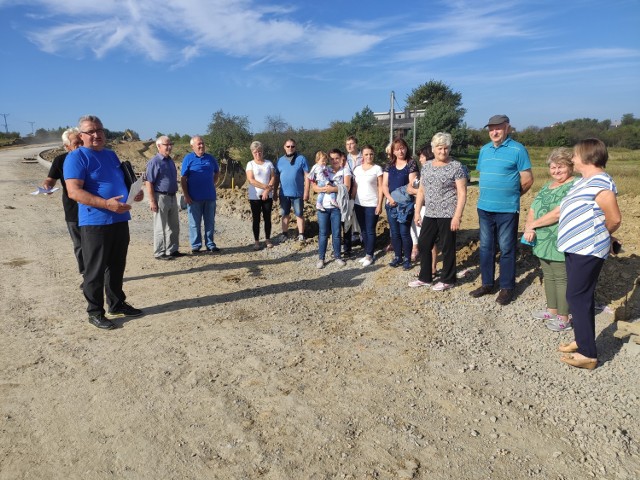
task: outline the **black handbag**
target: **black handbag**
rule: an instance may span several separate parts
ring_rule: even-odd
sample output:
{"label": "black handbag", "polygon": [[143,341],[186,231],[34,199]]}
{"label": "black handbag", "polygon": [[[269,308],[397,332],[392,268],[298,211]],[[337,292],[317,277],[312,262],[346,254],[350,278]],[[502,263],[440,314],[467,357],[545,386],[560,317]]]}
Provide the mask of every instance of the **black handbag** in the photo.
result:
{"label": "black handbag", "polygon": [[127,191],[130,191],[132,184],[136,182],[137,178],[132,166],[129,161],[122,161],[120,166],[124,174],[125,183],[127,187]]}

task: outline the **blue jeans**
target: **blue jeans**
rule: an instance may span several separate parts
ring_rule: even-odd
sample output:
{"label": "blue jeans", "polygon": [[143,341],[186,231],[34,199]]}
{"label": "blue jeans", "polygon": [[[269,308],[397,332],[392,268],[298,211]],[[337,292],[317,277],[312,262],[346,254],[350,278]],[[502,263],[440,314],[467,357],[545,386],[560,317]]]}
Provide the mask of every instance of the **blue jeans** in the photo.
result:
{"label": "blue jeans", "polygon": [[396,208],[386,205],[387,218],[389,223],[391,242],[396,258],[403,259],[410,261],[413,243],[411,237],[411,220],[404,223],[398,221],[394,214],[390,213],[390,211]]}
{"label": "blue jeans", "polygon": [[216,200],[208,200],[204,201],[194,201],[188,205],[189,233],[191,248],[193,250],[199,250],[203,246],[200,226],[204,219],[204,223],[205,245],[207,249],[211,249],[217,246],[214,241],[215,216],[216,208]]}
{"label": "blue jeans", "polygon": [[379,216],[375,214],[376,207],[364,207],[356,204],[354,207],[355,213],[360,229],[363,240],[363,244],[366,255],[373,257],[376,237],[376,227]]}
{"label": "blue jeans", "polygon": [[331,230],[333,253],[335,258],[340,258],[341,254],[341,214],[339,208],[331,208],[324,211],[317,210],[317,214],[319,230],[319,238],[318,242],[319,248],[319,259],[324,261],[327,248],[329,233],[329,227]]}
{"label": "blue jeans", "polygon": [[478,213],[480,230],[480,263],[482,286],[493,286],[495,281],[495,267],[496,241],[500,250],[500,272],[499,283],[500,289],[515,289],[515,282],[517,235],[519,213],[506,213],[490,212],[477,208]]}

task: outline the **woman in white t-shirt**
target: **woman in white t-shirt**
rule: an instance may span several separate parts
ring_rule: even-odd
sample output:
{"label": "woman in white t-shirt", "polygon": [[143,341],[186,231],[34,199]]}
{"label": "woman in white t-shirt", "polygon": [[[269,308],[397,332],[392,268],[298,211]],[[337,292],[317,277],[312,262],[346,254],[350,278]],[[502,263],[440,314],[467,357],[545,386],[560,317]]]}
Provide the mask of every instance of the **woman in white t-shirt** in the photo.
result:
{"label": "woman in white t-shirt", "polygon": [[254,159],[248,163],[246,169],[247,179],[249,183],[248,194],[251,208],[253,224],[252,225],[255,242],[254,246],[254,250],[260,250],[259,234],[260,232],[260,214],[263,217],[266,243],[267,248],[274,247],[270,240],[271,232],[271,215],[273,203],[273,189],[275,178],[274,173],[275,169],[271,161],[264,159],[262,142],[255,141],[250,144],[250,149]]}
{"label": "woman in white t-shirt", "polygon": [[366,256],[359,260],[365,267],[371,265],[374,260],[374,252],[376,236],[376,227],[382,207],[384,198],[382,187],[383,172],[381,167],[374,163],[375,153],[373,149],[370,145],[365,145],[362,150],[363,161],[362,165],[356,167],[354,171],[354,176],[356,184],[355,203],[355,214],[360,227],[364,247]]}

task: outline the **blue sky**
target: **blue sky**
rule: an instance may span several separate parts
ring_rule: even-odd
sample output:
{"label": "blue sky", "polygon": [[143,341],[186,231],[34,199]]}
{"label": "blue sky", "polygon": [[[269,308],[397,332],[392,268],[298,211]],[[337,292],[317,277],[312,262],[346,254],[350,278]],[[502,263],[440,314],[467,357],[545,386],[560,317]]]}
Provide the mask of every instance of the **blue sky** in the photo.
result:
{"label": "blue sky", "polygon": [[[277,0],[99,0],[0,0],[0,113],[6,113],[9,130],[28,134],[33,129],[74,125],[81,114],[99,115],[107,128],[114,130],[132,129],[147,139],[159,132],[189,134],[204,133],[215,110],[249,117],[253,133],[264,130],[266,115],[279,116],[296,128],[325,128],[334,120],[349,120],[366,105],[376,112],[389,111],[390,91],[395,93],[399,110],[412,89],[432,79],[442,81],[461,94],[468,126],[480,129],[492,114],[507,113],[516,129],[584,117],[617,120],[627,112],[640,118],[640,0],[519,1],[411,0],[396,3],[378,0],[281,2]],[[4,119],[0,115],[0,129],[4,130]]]}

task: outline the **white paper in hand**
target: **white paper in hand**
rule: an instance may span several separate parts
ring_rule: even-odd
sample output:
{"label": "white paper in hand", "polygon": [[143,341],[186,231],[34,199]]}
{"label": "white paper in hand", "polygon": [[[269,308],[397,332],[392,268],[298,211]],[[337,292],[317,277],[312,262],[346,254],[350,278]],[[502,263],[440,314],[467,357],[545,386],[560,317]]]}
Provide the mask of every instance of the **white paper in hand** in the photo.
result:
{"label": "white paper in hand", "polygon": [[129,194],[126,203],[130,205],[132,205],[134,201],[135,198],[142,189],[143,183],[143,178],[139,177],[131,186]]}
{"label": "white paper in hand", "polygon": [[32,195],[45,194],[51,194],[60,189],[58,188],[60,187],[55,187],[50,189],[46,189],[42,187],[37,187],[37,190],[33,192],[31,192]]}

